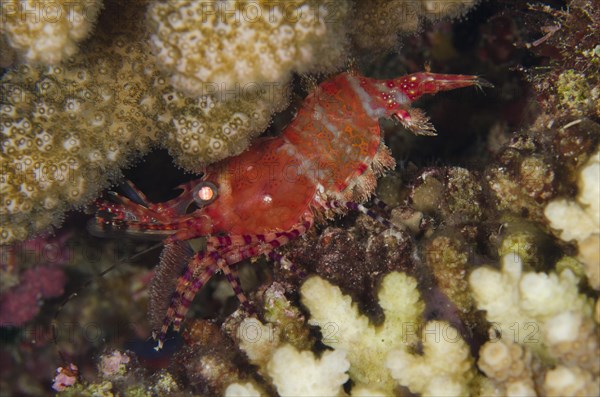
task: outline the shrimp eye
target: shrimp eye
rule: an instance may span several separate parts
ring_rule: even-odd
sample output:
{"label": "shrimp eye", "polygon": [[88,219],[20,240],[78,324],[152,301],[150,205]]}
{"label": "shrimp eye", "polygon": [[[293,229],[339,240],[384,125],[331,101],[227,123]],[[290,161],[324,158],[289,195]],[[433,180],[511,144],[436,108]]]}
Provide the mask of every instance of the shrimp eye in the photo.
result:
{"label": "shrimp eye", "polygon": [[212,182],[203,181],[196,186],[193,191],[193,197],[198,207],[203,207],[213,202],[217,197],[217,188]]}

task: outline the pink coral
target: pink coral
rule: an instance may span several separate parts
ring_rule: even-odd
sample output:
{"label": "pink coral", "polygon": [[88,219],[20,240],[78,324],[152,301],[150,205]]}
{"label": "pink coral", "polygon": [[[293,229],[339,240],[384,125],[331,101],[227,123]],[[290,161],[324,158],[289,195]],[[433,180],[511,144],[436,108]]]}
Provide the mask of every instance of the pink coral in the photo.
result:
{"label": "pink coral", "polygon": [[103,377],[109,378],[118,376],[123,375],[126,369],[126,364],[130,363],[130,359],[128,355],[115,350],[111,353],[102,356],[100,362],[100,372]]}
{"label": "pink coral", "polygon": [[72,234],[68,232],[62,232],[52,238],[46,235],[36,237],[27,241],[9,246],[3,246],[0,252],[0,274],[3,278],[0,291],[0,326],[21,326],[30,320],[38,314],[42,300],[63,295],[66,277],[61,267],[70,260],[72,253],[67,243]]}
{"label": "pink coral", "polygon": [[52,386],[53,389],[58,392],[63,391],[68,387],[74,385],[77,380],[78,372],[78,367],[71,363],[67,368],[60,367],[56,369],[57,374],[53,380],[54,382]]}
{"label": "pink coral", "polygon": [[63,295],[66,278],[62,269],[55,267],[36,267],[27,270],[20,275],[21,283],[0,295],[0,326],[20,326],[29,321],[39,312],[39,300],[57,297]]}

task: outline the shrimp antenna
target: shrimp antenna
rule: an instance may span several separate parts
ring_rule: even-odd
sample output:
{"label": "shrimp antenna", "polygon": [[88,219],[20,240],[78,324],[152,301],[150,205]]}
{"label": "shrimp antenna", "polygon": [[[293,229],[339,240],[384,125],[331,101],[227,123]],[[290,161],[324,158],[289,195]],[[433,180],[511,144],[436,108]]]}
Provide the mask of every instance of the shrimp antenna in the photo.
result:
{"label": "shrimp antenna", "polygon": [[63,363],[67,365],[70,364],[60,349],[58,344],[57,323],[57,319],[62,310],[70,301],[76,297],[86,288],[96,280],[104,276],[122,264],[134,260],[143,255],[153,250],[161,247],[163,244],[162,242],[153,245],[124,259],[119,260],[96,275],[86,281],[82,284],[66,298],[61,303],[56,310],[51,323],[52,340]]}

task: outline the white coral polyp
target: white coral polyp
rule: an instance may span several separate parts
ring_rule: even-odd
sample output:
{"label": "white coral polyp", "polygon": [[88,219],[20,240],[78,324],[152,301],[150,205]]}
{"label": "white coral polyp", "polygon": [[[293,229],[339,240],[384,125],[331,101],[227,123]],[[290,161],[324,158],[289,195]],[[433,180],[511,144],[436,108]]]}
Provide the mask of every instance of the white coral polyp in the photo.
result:
{"label": "white coral polyp", "polygon": [[484,365],[496,369],[505,369],[511,364],[512,360],[511,354],[509,348],[506,344],[502,343],[486,343],[480,350],[480,366]]}

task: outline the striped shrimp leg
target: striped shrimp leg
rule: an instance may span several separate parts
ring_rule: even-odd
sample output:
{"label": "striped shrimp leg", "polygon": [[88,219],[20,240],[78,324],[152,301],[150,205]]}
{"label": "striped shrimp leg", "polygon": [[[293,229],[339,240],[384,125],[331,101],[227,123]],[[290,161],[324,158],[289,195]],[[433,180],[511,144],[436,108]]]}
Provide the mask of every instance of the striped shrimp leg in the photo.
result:
{"label": "striped shrimp leg", "polygon": [[[153,282],[151,298],[151,319],[157,330],[154,337],[158,342],[157,350],[162,348],[168,329],[172,324],[174,330],[178,331],[193,300],[198,291],[207,283],[217,270],[221,270],[230,284],[239,301],[250,312],[254,312],[240,285],[239,277],[232,266],[244,260],[262,255],[268,255],[280,246],[305,233],[312,225],[312,214],[306,213],[306,220],[288,231],[253,235],[224,236],[220,237],[208,237],[206,250],[194,254],[186,242],[176,242],[168,244],[165,248],[157,274]],[[165,291],[169,289],[163,282],[174,278],[172,274],[187,257],[187,265],[182,274],[178,277],[170,301],[165,299]],[[169,302],[169,306],[165,309],[161,302]],[[161,319],[161,313],[166,313]]]}

